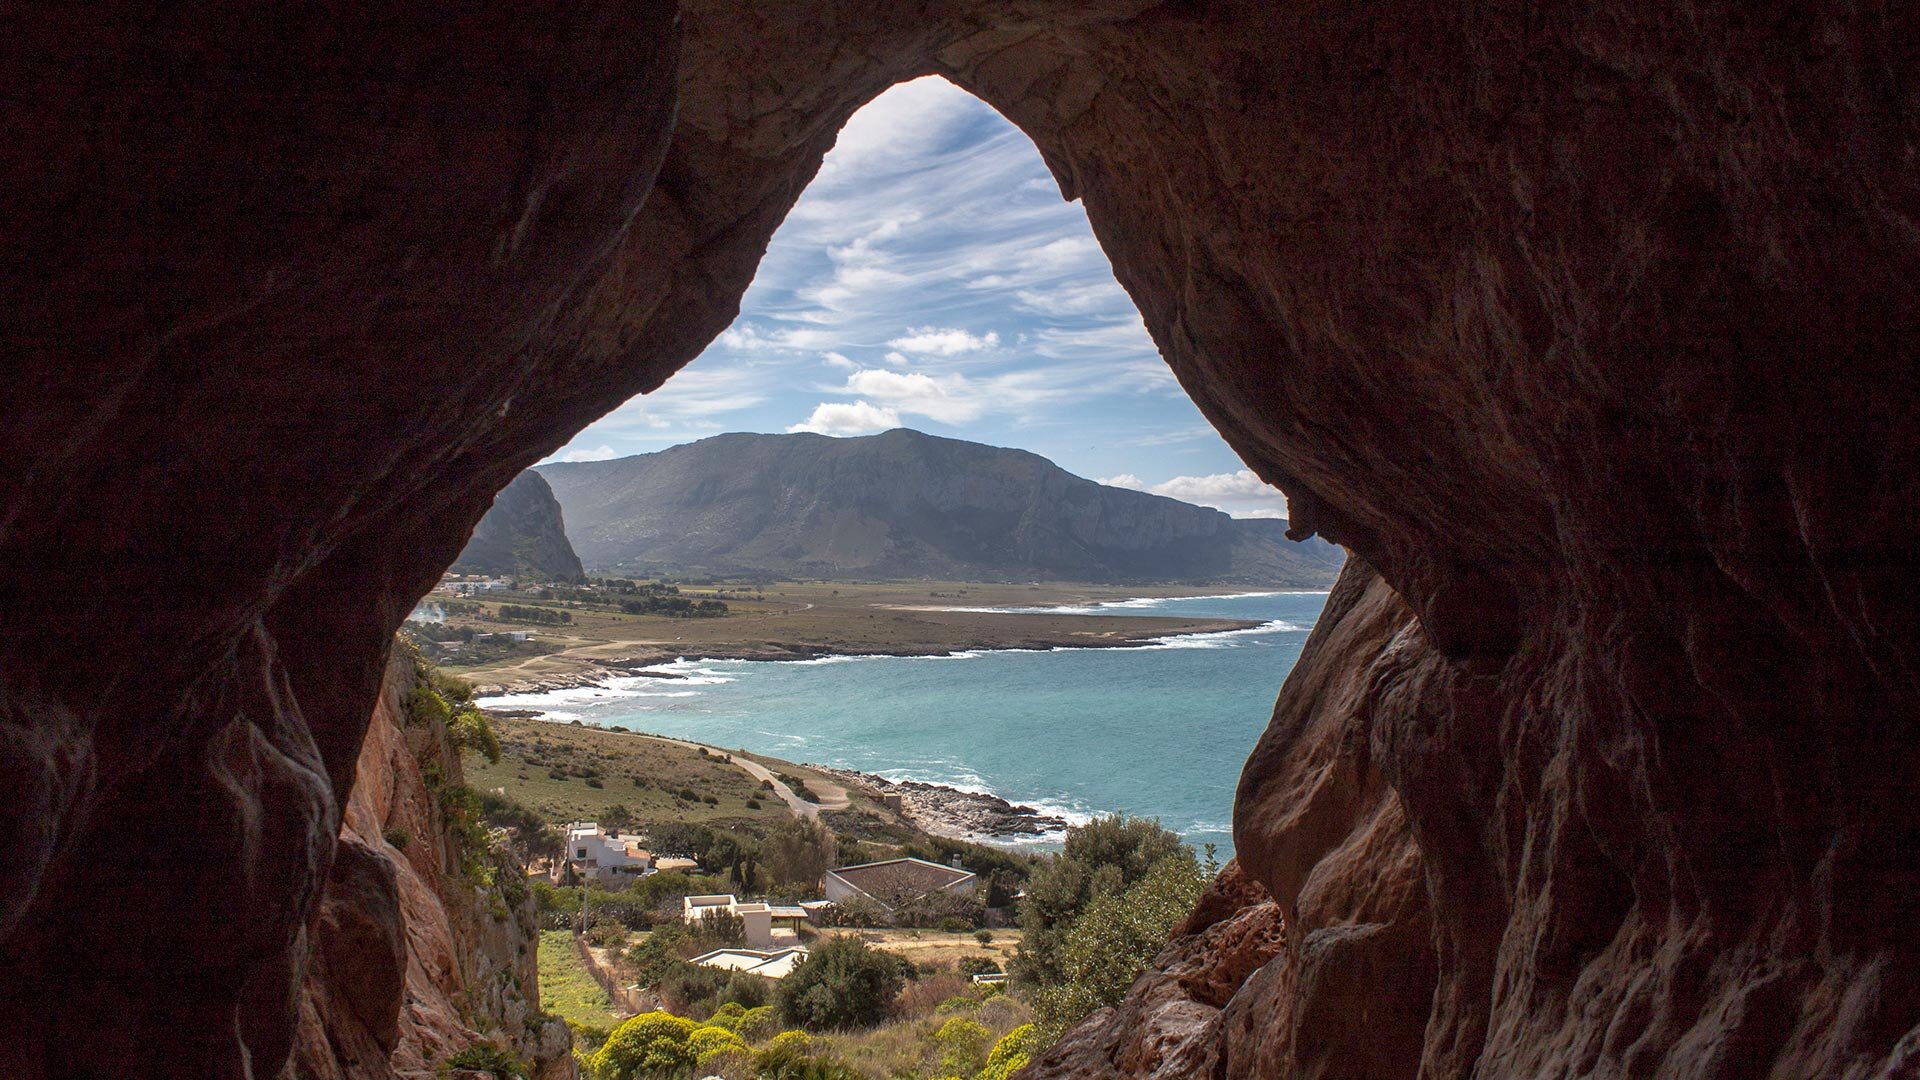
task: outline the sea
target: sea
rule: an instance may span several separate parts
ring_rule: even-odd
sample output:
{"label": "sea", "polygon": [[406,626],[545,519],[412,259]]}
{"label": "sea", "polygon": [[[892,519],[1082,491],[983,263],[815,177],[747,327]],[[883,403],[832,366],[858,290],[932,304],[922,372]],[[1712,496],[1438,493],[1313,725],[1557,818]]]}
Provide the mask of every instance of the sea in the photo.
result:
{"label": "sea", "polygon": [[[655,668],[684,678],[619,677],[602,686],[489,697],[489,708],[538,710],[546,718],[663,734],[787,759],[995,794],[1077,823],[1114,811],[1155,818],[1199,849],[1212,843],[1223,863],[1232,854],[1231,807],[1242,765],[1269,720],[1275,696],[1324,606],[1326,592],[1286,591],[1217,596],[1129,599],[1082,606],[969,610],[1224,618],[1258,622],[1244,630],[1164,637],[1140,647],[967,651],[944,657],[832,656],[800,661],[735,661],[687,657]],[[1057,847],[1057,833],[1029,842]]]}

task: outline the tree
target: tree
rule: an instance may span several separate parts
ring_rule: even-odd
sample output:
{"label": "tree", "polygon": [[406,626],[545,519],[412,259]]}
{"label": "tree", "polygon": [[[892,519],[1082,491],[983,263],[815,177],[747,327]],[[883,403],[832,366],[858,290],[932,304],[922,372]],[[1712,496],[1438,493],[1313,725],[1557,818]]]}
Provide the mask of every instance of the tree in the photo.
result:
{"label": "tree", "polygon": [[777,885],[811,885],[817,883],[832,865],[836,850],[833,834],[815,819],[797,817],[776,826],[762,842],[762,864]]}
{"label": "tree", "polygon": [[1145,877],[1122,892],[1095,896],[1068,928],[1058,951],[1060,980],[1035,994],[1036,1010],[1046,1031],[1055,1036],[1097,1008],[1118,1004],[1130,986],[1165,945],[1173,928],[1194,908],[1212,875],[1188,855],[1163,858]]}
{"label": "tree", "polygon": [[1117,894],[1146,876],[1161,862],[1174,857],[1193,864],[1193,855],[1176,834],[1161,827],[1156,820],[1115,816],[1095,820],[1068,831],[1062,854],[1037,866],[1028,878],[1027,895],[1020,905],[1020,923],[1025,935],[1013,962],[1014,976],[1031,985],[1046,986],[1064,982],[1059,953],[1067,928],[1095,897]]}
{"label": "tree", "polygon": [[798,965],[779,985],[777,999],[783,1017],[789,1023],[812,1030],[869,1027],[881,1022],[906,979],[900,958],[871,948],[855,937],[841,935],[830,938],[814,949],[810,957]]}

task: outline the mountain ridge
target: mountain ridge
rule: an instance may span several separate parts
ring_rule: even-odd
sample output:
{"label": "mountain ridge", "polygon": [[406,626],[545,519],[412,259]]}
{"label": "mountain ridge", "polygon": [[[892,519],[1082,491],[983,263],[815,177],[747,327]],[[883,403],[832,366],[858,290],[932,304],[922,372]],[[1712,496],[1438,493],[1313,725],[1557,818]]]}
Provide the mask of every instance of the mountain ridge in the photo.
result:
{"label": "mountain ridge", "polygon": [[1297,544],[1277,538],[1286,525],[1274,519],[1235,519],[1218,510],[1077,477],[1035,453],[895,429],[863,438],[729,433],[651,453],[595,462],[551,463],[537,467],[562,507],[574,546],[586,564],[605,570],[808,577],[844,580],[913,578],[1326,586],[1336,575],[1345,553],[1321,540]]}

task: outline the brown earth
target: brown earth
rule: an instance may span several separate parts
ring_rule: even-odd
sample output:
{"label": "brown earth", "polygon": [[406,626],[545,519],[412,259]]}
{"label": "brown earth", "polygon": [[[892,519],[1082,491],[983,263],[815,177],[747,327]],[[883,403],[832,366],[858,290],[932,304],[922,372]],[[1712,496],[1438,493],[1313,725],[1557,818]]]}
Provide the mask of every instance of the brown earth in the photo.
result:
{"label": "brown earth", "polygon": [[[274,1076],[293,1048],[308,928],[322,921],[340,825],[395,625],[456,555],[495,490],[632,393],[657,387],[728,324],[768,240],[850,112],[898,79],[938,71],[980,95],[1029,133],[1093,228],[1180,382],[1253,469],[1288,491],[1294,521],[1358,552],[1339,617],[1323,620],[1242,785],[1239,852],[1291,925],[1284,950],[1239,982],[1212,1031],[1178,1058],[1244,1074],[1340,1075],[1329,1048],[1352,1047],[1370,1076],[1871,1077],[1920,1073],[1919,709],[1920,281],[1920,8],[1869,4],[1149,3],[477,3],[446,10],[265,10],[222,4],[23,7],[9,24],[6,185],[0,597],[0,1075]],[[1261,956],[1271,917],[1221,901],[1213,912],[1239,945],[1182,937],[1162,960],[1206,1009]],[[1084,1030],[1036,1072],[1088,1070],[1111,1041]],[[343,864],[342,888],[377,889],[378,870]]]}

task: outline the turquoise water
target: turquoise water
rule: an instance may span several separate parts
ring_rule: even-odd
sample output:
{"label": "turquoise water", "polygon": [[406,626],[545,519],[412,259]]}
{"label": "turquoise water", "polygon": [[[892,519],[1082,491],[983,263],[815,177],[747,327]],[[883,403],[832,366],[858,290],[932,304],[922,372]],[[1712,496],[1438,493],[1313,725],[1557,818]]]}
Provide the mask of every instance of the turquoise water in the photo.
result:
{"label": "turquoise water", "polygon": [[686,659],[658,668],[688,676],[677,680],[621,678],[607,687],[491,697],[489,706],[541,710],[550,720],[575,720],[676,736],[798,761],[985,791],[1077,821],[1115,810],[1156,817],[1195,844],[1215,843],[1223,860],[1231,853],[1231,803],[1242,764],[1267,722],[1277,690],[1295,662],[1327,595],[1288,592],[1219,597],[1136,600],[1066,610],[1102,614],[1155,614],[1259,620],[1254,630],[1167,638],[1144,648],[981,651],[946,657],[830,657],[793,663]]}

